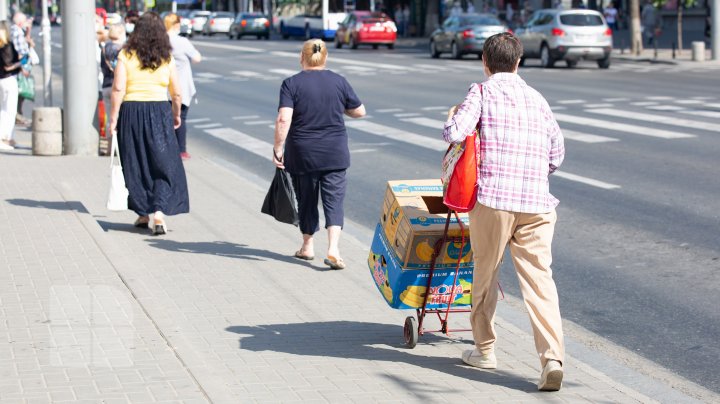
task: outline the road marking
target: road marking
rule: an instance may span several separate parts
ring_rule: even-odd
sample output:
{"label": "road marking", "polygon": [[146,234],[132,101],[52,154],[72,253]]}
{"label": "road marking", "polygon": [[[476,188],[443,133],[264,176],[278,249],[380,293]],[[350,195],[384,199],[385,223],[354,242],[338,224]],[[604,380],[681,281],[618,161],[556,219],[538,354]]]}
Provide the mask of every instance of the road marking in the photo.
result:
{"label": "road marking", "polygon": [[222,75],[208,72],[198,72],[200,73],[195,73],[195,76],[202,77],[202,78],[215,79],[223,77]]}
{"label": "road marking", "polygon": [[380,109],[376,110],[376,112],[381,113],[389,113],[400,112],[404,111],[403,109],[399,108],[389,108],[385,109]]}
{"label": "road marking", "polygon": [[700,96],[691,97],[694,99],[699,100],[711,100],[715,99],[715,97],[701,96]]}
{"label": "road marking", "polygon": [[562,100],[556,102],[559,104],[578,104],[587,102],[584,100],[576,99],[574,100]]}
{"label": "road marking", "polygon": [[[691,138],[697,136],[678,132],[649,128],[641,126],[620,123],[604,120],[594,119],[562,114],[555,114],[555,118],[559,121],[581,125],[592,126],[604,129],[640,135],[667,139],[686,138]],[[596,110],[587,110],[590,111],[598,111]]]}
{"label": "road marking", "polygon": [[249,121],[243,122],[247,125],[264,125],[271,124],[274,122],[270,120],[260,120],[258,121]]}
{"label": "road marking", "polygon": [[720,112],[716,111],[691,110],[685,110],[681,111],[677,111],[681,113],[712,118],[716,118],[720,119]]}
{"label": "road marking", "polygon": [[242,132],[229,128],[218,128],[205,130],[206,133],[219,139],[240,147],[257,155],[270,160],[271,156],[270,150],[273,145],[269,143],[259,140]]}
{"label": "road marking", "polygon": [[450,107],[445,106],[431,106],[429,107],[425,107],[421,108],[422,110],[427,111],[433,111],[437,110],[446,112],[449,108]]}
{"label": "road marking", "polygon": [[377,70],[373,68],[364,66],[347,66],[343,69],[349,70],[355,72],[364,72],[362,73],[369,72],[373,72]]}
{"label": "road marking", "polygon": [[[692,128],[711,131],[720,131],[720,125],[711,123],[662,115],[650,114],[614,109],[593,109],[586,111],[593,113],[629,119],[645,121],[655,123]],[[651,131],[655,131],[656,130],[647,128]]]}
{"label": "road marking", "polygon": [[220,127],[223,125],[219,123],[210,123],[208,124],[194,125],[195,128],[202,129],[215,128]]}
{"label": "road marking", "polygon": [[701,100],[694,99],[692,100],[676,100],[673,102],[680,104],[689,105],[697,104],[701,104],[705,103]]}
{"label": "road marking", "polygon": [[640,106],[648,106],[657,105],[660,103],[656,102],[632,102],[631,105]]}
{"label": "road marking", "polygon": [[563,137],[566,139],[588,143],[598,143],[611,142],[618,141],[618,139],[610,137],[603,136],[583,133],[570,130],[563,129],[562,132]]}
{"label": "road marking", "polygon": [[563,106],[550,106],[551,110],[555,111],[556,110],[566,110],[567,108]]}
{"label": "road marking", "polygon": [[413,64],[413,67],[420,69],[428,70],[443,71],[448,71],[449,69],[445,67],[441,66],[426,64]]}
{"label": "road marking", "polygon": [[415,124],[432,128],[440,131],[444,129],[445,122],[443,121],[433,119],[424,117],[416,117],[412,118],[401,119],[401,121],[407,122]]}
{"label": "road marking", "polygon": [[448,144],[442,140],[416,134],[402,130],[371,122],[366,120],[347,121],[345,125],[350,128],[371,134],[372,135],[379,136],[420,147],[436,151],[444,151],[448,149]]}
{"label": "road marking", "polygon": [[716,108],[720,109],[720,103],[709,103],[704,105],[707,107]]}
{"label": "road marking", "polygon": [[221,49],[225,49],[241,51],[256,53],[262,53],[266,51],[263,49],[254,48],[242,46],[230,45],[221,44],[205,42],[201,41],[194,41],[193,44],[198,46],[202,46]]}
{"label": "road marking", "polygon": [[270,72],[286,76],[292,76],[294,75],[299,72],[297,70],[283,69],[271,69]]}
{"label": "road marking", "polygon": [[189,124],[204,122],[210,121],[210,119],[208,118],[194,118],[192,119],[186,119],[185,123],[191,123]]}
{"label": "road marking", "polygon": [[558,177],[596,187],[603,189],[617,189],[622,188],[618,185],[612,184],[597,180],[569,173],[562,171],[556,171],[551,175]]}
{"label": "road marking", "polygon": [[673,100],[674,97],[666,96],[647,96],[649,97],[645,97],[645,99],[650,100],[658,101]]}
{"label": "road marking", "polygon": [[238,75],[244,77],[258,77],[263,76],[262,74],[257,72],[251,71],[233,71],[232,74]]}
{"label": "road marking", "polygon": [[598,104],[587,104],[583,107],[588,108],[607,108],[615,106],[612,104],[604,103],[600,103]]}
{"label": "road marking", "polygon": [[255,119],[260,117],[257,115],[248,115],[246,116],[236,116],[231,118],[234,120],[240,120]]}
{"label": "road marking", "polygon": [[[366,62],[348,59],[338,58],[330,58],[328,63],[332,65],[334,63],[358,66],[362,66],[369,67],[375,69],[401,70],[402,71],[411,71],[415,70],[409,67],[380,63]],[[272,55],[286,57],[298,58],[298,54],[293,52],[275,51],[271,53]]]}
{"label": "road marking", "polygon": [[604,98],[603,101],[608,102],[614,102],[629,101],[629,99],[627,98]]}
{"label": "road marking", "polygon": [[422,115],[419,113],[395,113],[394,116],[400,118],[414,117]]}
{"label": "road marking", "polygon": [[646,108],[651,110],[664,111],[678,111],[683,110],[686,108],[672,105],[659,105],[657,106],[647,106]]}
{"label": "road marking", "polygon": [[377,149],[366,148],[364,149],[350,149],[350,152],[354,154],[355,153],[362,153],[377,152]]}

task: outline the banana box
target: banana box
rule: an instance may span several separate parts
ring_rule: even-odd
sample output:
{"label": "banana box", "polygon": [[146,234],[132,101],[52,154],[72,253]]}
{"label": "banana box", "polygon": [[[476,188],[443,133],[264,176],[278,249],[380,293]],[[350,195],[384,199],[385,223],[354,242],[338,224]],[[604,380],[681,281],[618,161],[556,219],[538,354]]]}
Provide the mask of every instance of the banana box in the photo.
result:
{"label": "banana box", "polygon": [[434,309],[446,307],[450,302],[453,307],[471,305],[472,280],[473,266],[464,266],[459,269],[458,280],[457,284],[453,284],[456,268],[436,269],[428,289],[429,269],[408,269],[401,266],[386,237],[382,224],[379,223],[376,228],[368,259],[368,266],[372,277],[378,289],[390,307],[398,309],[416,309],[421,307],[427,294],[427,308]]}
{"label": "banana box", "polygon": [[[444,231],[448,209],[442,202],[443,189],[440,180],[406,180],[404,181],[389,181],[384,201],[381,223],[385,236],[397,261],[404,269],[429,269],[435,244],[441,239]],[[472,252],[469,240],[469,219],[467,213],[457,214],[465,226],[466,244],[461,250],[461,242],[449,242],[442,246],[439,256],[436,261],[436,268],[454,268],[461,257],[463,267],[472,267]],[[461,229],[454,214],[447,234],[451,237],[461,236]]]}

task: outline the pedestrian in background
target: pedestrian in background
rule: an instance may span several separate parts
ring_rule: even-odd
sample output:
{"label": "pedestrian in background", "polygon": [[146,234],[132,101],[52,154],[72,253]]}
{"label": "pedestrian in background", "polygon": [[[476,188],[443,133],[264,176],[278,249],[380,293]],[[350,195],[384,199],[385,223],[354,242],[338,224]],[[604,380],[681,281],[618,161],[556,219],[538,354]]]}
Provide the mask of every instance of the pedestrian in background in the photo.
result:
{"label": "pedestrian in background", "polygon": [[0,22],[0,129],[0,150],[14,150],[14,129],[16,116],[18,97],[18,87],[17,76],[21,70],[21,65],[18,52],[17,52],[11,39],[10,28],[8,22],[4,20]]}
{"label": "pedestrian in background", "polygon": [[453,143],[461,142],[479,125],[479,135],[476,140],[479,150],[477,203],[469,215],[470,239],[474,257],[471,320],[475,348],[464,352],[461,359],[470,366],[494,370],[497,366],[495,351],[496,334],[494,320],[498,294],[497,282],[501,260],[508,244],[520,282],[520,287],[533,328],[536,349],[543,369],[538,386],[540,390],[556,391],[560,389],[563,377],[564,343],[557,291],[550,266],[552,260],[551,247],[556,219],[555,208],[559,201],[549,193],[548,175],[558,169],[564,158],[564,143],[560,129],[546,100],[535,90],[526,84],[517,73],[523,50],[520,41],[509,32],[488,37],[483,47],[482,58],[486,81],[472,84],[463,102],[449,110],[443,133],[444,140]]}
{"label": "pedestrian in background", "polygon": [[273,161],[276,166],[285,169],[291,176],[298,203],[299,226],[303,236],[302,246],[295,254],[296,258],[312,260],[314,256],[313,236],[319,229],[318,200],[321,196],[325,217],[325,226],[328,232],[328,246],[325,264],[334,269],[345,269],[345,264],[339,252],[339,240],[344,222],[344,199],[346,192],[346,171],[350,164],[348,141],[343,115],[355,118],[365,117],[365,108],[346,79],[326,68],[327,48],[323,40],[313,39],[305,42],[300,55],[302,71],[284,80],[281,86],[273,152]]}
{"label": "pedestrian in background", "polygon": [[[28,19],[24,13],[20,12],[16,12],[13,16],[13,24],[11,28],[11,35],[12,41],[21,61],[21,73],[25,78],[30,77],[32,66],[30,62],[30,49],[34,47],[34,42],[31,36],[32,21]],[[24,98],[18,95],[17,108],[16,124],[28,126],[32,122],[22,114],[22,110]]]}
{"label": "pedestrian in background", "polygon": [[127,35],[130,36],[134,31],[135,25],[137,21],[139,18],[139,14],[137,10],[129,10],[126,14],[124,21],[125,21],[125,27]]}
{"label": "pedestrian in background", "polygon": [[[129,192],[128,207],[139,215],[134,226],[141,227],[149,226],[155,235],[167,233],[166,216],[189,212],[189,202],[186,177],[174,130],[180,126],[181,96],[178,79],[169,38],[160,17],[155,12],[148,12],[138,19],[132,35],[119,55],[115,70],[112,96],[111,131],[117,132],[120,154],[126,186]],[[168,90],[173,102],[168,104]]]}
{"label": "pedestrian in background", "polygon": [[604,15],[609,28],[614,32],[616,32],[618,28],[617,21],[618,15],[618,11],[615,7],[613,2],[610,2],[607,7],[603,11]]}
{"label": "pedestrian in background", "polygon": [[404,37],[405,34],[404,29],[404,17],[402,7],[400,3],[396,3],[394,11],[394,17],[396,26],[398,30],[398,35],[402,37]]}
{"label": "pedestrian in background", "polygon": [[172,48],[172,54],[175,61],[178,74],[178,79],[182,97],[181,110],[181,125],[175,131],[177,137],[181,158],[185,160],[191,157],[186,148],[186,136],[187,132],[186,119],[191,102],[196,93],[196,89],[192,75],[191,63],[198,63],[202,60],[201,55],[187,38],[180,36],[181,19],[176,13],[170,13],[164,17],[164,23],[167,30]]}
{"label": "pedestrian in background", "polygon": [[[112,24],[108,30],[108,40],[104,43],[102,47],[100,64],[103,77],[102,82],[102,95],[106,111],[111,111],[111,100],[112,86],[114,78],[114,71],[116,67],[119,54],[126,40],[125,28],[123,24]],[[111,141],[110,119],[106,119],[105,136]]]}
{"label": "pedestrian in background", "polygon": [[652,46],[661,32],[662,22],[662,18],[653,4],[648,0],[643,7],[641,12],[642,32],[643,36],[647,42],[648,46]]}

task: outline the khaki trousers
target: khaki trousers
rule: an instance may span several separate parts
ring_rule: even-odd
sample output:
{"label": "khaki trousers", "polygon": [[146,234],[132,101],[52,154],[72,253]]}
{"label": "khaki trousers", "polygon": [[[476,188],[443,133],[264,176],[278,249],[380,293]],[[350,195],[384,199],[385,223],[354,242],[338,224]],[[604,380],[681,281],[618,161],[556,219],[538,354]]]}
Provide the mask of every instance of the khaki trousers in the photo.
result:
{"label": "khaki trousers", "polygon": [[552,261],[551,246],[557,216],[555,210],[542,214],[518,213],[493,209],[477,203],[474,209],[469,213],[471,246],[474,254],[474,270],[473,277],[471,322],[475,344],[480,353],[487,354],[493,351],[496,338],[494,320],[498,296],[497,282],[500,265],[505,249],[508,244],[519,280],[524,302],[529,314],[533,330],[536,349],[543,368],[548,359],[564,362],[564,346],[560,311],[557,291],[550,266]]}

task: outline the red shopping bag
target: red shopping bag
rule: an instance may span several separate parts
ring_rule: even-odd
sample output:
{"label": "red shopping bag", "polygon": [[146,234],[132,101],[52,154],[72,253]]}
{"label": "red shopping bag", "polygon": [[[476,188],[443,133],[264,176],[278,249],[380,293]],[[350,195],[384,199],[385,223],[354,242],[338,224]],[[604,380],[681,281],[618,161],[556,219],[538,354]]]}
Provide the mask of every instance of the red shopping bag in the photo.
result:
{"label": "red shopping bag", "polygon": [[458,212],[468,212],[472,210],[477,200],[478,185],[477,182],[477,173],[478,167],[477,160],[476,139],[478,135],[478,131],[476,128],[471,135],[467,136],[463,142],[451,145],[446,153],[443,163],[443,203],[448,207]]}

